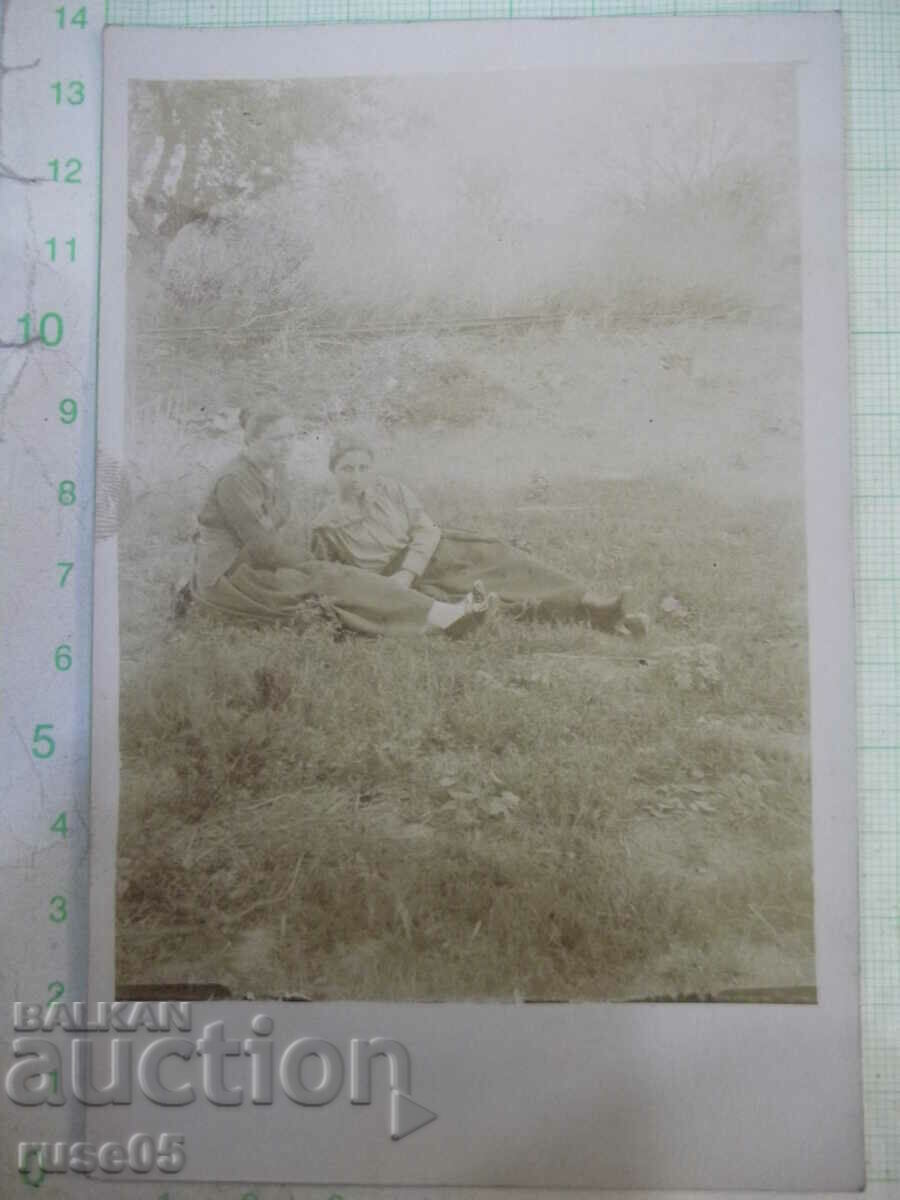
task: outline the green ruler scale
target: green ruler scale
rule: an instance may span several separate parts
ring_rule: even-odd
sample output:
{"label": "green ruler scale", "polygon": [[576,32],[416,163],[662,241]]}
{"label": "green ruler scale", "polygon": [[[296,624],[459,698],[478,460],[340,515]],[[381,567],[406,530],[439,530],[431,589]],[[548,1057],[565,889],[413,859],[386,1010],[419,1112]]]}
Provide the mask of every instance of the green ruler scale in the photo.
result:
{"label": "green ruler scale", "polygon": [[[0,6],[0,394],[3,398],[0,453],[5,469],[2,571],[4,599],[2,693],[0,844],[0,910],[3,920],[2,1005],[31,996],[42,1001],[84,996],[86,987],[90,657],[97,274],[98,270],[102,4],[6,0]],[[15,1175],[14,1144],[25,1130],[23,1113],[7,1112],[4,1119],[3,1175],[19,1191],[23,1181]],[[47,1114],[47,1136],[73,1137],[80,1114],[62,1107]]]}
{"label": "green ruler scale", "polygon": [[[102,29],[105,23],[197,28],[320,22],[492,19],[829,11],[835,3],[788,0],[283,0],[93,0],[0,0],[0,279],[0,393],[3,397],[0,451],[7,473],[4,560],[8,575],[2,706],[3,807],[0,811],[0,906],[17,917],[7,922],[0,1003],[86,995],[91,571],[93,514]],[[861,850],[862,1002],[868,1176],[872,1183],[900,1180],[900,635],[900,46],[899,0],[844,0],[846,144],[857,563],[858,709]],[[62,1107],[40,1136],[62,1136],[77,1116]],[[174,1196],[210,1194],[208,1186],[179,1184]],[[254,1194],[234,1185],[217,1193],[236,1198]],[[10,1143],[20,1114],[8,1114]]]}

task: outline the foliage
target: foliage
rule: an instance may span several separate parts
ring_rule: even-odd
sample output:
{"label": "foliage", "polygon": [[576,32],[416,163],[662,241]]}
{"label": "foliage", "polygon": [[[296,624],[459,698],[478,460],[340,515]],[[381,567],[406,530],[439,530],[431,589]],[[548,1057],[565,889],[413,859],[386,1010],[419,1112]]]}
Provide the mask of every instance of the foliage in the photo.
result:
{"label": "foliage", "polygon": [[278,84],[136,84],[131,117],[132,256],[160,276],[163,302],[188,325],[220,329],[248,320],[269,336],[282,330],[485,319],[573,311],[725,313],[763,303],[796,241],[791,80],[782,69],[659,72],[653,79],[586,74],[547,75],[539,92],[514,75],[487,76],[462,89],[450,79],[311,80]]}

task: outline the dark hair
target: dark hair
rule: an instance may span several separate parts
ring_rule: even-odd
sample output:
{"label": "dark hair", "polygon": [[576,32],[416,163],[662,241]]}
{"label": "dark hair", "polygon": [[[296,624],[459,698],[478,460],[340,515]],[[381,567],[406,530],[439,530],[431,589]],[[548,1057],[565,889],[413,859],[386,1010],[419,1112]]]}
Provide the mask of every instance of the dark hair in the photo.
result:
{"label": "dark hair", "polygon": [[239,411],[239,422],[248,440],[252,440],[259,436],[267,427],[284,419],[293,419],[293,414],[287,410],[277,405],[269,405],[264,408],[256,410],[244,408]]}
{"label": "dark hair", "polygon": [[341,458],[352,452],[364,452],[373,460],[374,452],[370,443],[363,435],[351,433],[345,433],[337,436],[331,446],[328,459],[329,469],[333,472]]}

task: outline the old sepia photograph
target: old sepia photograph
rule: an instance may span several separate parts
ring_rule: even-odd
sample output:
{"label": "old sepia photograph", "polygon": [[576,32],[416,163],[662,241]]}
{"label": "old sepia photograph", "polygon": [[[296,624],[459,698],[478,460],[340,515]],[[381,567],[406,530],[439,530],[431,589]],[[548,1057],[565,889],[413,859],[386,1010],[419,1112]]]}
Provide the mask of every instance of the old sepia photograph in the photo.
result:
{"label": "old sepia photograph", "polygon": [[794,64],[506,70],[285,80],[133,80],[129,83],[124,460],[115,467],[119,586],[119,746],[116,977],[121,994],[202,983],[225,995],[322,1000],[815,1002],[802,338],[802,239]]}

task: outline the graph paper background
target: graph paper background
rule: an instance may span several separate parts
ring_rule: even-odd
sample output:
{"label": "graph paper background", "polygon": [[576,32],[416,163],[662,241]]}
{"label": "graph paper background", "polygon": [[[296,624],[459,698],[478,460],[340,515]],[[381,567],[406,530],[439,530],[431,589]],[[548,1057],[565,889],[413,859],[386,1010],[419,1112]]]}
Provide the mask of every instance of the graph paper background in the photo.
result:
{"label": "graph paper background", "polygon": [[535,0],[107,0],[106,22],[131,26],[218,27],[312,22],[391,21],[652,15],[842,11],[844,32],[853,435],[857,578],[858,711],[861,866],[862,1005],[868,1178],[871,1182],[900,1180],[900,821],[897,798],[900,775],[900,409],[900,71],[900,0],[844,0],[844,4],[794,0]]}

